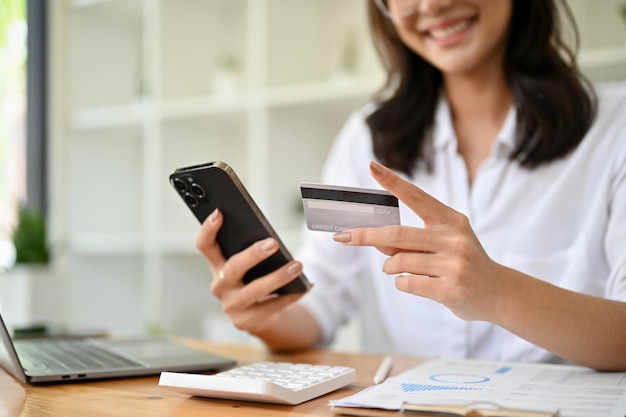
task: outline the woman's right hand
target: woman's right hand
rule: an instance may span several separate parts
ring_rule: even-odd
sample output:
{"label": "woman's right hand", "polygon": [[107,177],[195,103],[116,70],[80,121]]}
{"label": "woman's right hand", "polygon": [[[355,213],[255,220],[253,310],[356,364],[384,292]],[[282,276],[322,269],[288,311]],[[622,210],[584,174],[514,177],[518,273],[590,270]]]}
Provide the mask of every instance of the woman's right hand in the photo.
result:
{"label": "woman's right hand", "polygon": [[240,252],[233,255],[226,260],[216,240],[216,236],[223,222],[223,215],[217,208],[203,223],[196,240],[196,246],[209,262],[213,276],[211,291],[222,303],[223,309],[235,325],[239,329],[264,338],[275,331],[280,334],[280,329],[276,329],[279,319],[279,313],[302,297],[304,293],[274,296],[275,291],[301,274],[303,265],[297,261],[292,261],[269,274],[254,280],[245,286],[241,280],[247,271],[276,252],[279,248],[278,242],[273,238],[269,238],[256,242]]}

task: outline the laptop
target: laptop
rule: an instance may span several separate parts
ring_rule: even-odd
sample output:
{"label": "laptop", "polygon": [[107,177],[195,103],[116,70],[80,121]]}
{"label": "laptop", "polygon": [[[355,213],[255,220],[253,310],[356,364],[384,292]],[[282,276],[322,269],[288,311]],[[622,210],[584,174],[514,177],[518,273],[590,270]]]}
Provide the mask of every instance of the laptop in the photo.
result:
{"label": "laptop", "polygon": [[0,365],[16,378],[24,383],[38,383],[63,382],[98,379],[144,376],[159,374],[163,371],[184,372],[218,371],[236,364],[234,359],[187,347],[165,338],[112,339],[102,338],[61,338],[13,339],[0,313]]}

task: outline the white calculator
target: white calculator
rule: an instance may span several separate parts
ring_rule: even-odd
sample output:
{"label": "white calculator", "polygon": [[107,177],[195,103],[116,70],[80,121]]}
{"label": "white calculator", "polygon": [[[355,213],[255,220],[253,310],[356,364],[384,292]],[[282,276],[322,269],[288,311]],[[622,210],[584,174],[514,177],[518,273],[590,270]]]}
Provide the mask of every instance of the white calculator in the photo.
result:
{"label": "white calculator", "polygon": [[164,386],[189,395],[225,399],[295,405],[323,395],[348,385],[356,380],[356,372],[352,367],[317,365],[301,363],[271,362],[257,362],[210,375],[168,372],[162,372],[159,381],[159,386]]}

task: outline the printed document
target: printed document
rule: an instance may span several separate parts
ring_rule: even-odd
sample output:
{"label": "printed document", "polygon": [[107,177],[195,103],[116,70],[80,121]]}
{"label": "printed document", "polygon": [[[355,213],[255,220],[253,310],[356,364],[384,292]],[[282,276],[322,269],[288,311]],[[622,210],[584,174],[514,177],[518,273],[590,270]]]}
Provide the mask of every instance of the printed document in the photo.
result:
{"label": "printed document", "polygon": [[626,417],[626,372],[597,372],[587,368],[567,365],[498,362],[464,359],[438,358],[429,361],[351,396],[330,402],[330,406],[341,407],[372,408],[388,410],[401,410],[404,404],[462,406],[467,404],[484,402],[497,405],[505,409],[551,412],[559,411],[559,417]]}

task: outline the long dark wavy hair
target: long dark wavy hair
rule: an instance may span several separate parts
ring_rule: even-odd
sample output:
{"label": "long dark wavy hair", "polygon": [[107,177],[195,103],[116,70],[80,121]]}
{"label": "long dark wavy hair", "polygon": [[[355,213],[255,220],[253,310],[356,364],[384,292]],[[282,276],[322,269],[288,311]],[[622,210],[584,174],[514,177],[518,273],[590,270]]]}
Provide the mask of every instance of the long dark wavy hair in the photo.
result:
{"label": "long dark wavy hair", "polygon": [[[593,122],[596,109],[596,96],[590,83],[581,73],[576,63],[574,50],[578,48],[579,39],[578,30],[572,14],[565,0],[513,0],[513,7],[504,62],[505,75],[513,96],[517,111],[516,145],[511,157],[528,169],[562,158],[578,146]],[[433,168],[429,148],[429,135],[442,86],[442,75],[440,71],[403,44],[390,20],[380,13],[373,1],[369,1],[369,14],[373,40],[387,74],[386,84],[375,97],[378,107],[366,120],[372,134],[375,155],[383,164],[410,175],[413,170],[423,167],[429,171]],[[574,49],[567,46],[563,38],[559,10],[571,26],[574,36]]]}

